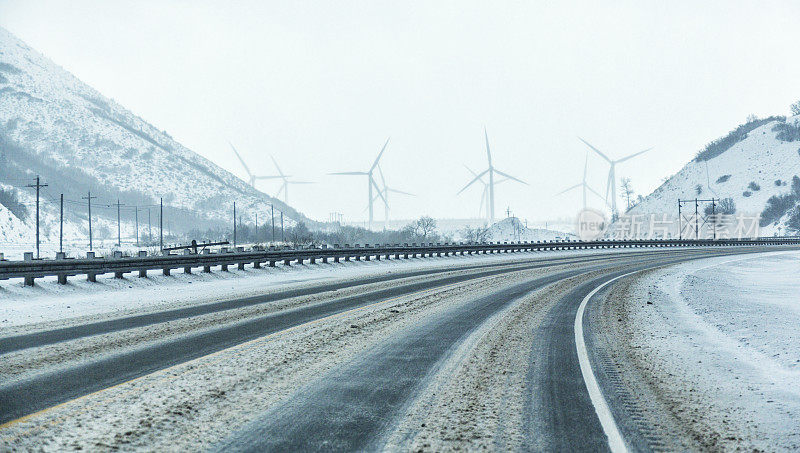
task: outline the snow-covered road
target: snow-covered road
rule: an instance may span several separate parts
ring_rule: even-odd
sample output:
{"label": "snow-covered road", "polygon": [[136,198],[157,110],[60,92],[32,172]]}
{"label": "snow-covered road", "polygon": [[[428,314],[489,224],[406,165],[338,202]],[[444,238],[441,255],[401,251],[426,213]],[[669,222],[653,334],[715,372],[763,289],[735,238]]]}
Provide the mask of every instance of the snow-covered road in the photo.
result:
{"label": "snow-covered road", "polygon": [[[151,282],[109,279],[105,290],[76,284],[71,301],[78,303],[77,316],[36,322],[37,317],[20,318],[0,341],[32,335],[24,348],[0,350],[0,405],[9,424],[0,426],[0,449],[57,451],[79,448],[86,450],[190,450],[250,448],[269,438],[275,448],[307,449],[320,442],[356,448],[440,451],[455,449],[599,449],[606,441],[579,369],[572,326],[580,301],[603,281],[627,273],[715,255],[720,260],[742,259],[757,249],[640,250],[621,253],[514,254],[509,256],[411,260],[392,263],[355,263],[338,268],[322,265],[205,276],[181,276],[179,282],[162,279],[167,289],[152,289]],[[141,293],[143,302],[120,307],[112,302],[97,312],[78,295],[124,295],[111,287],[128,282]],[[54,291],[40,297],[57,302],[58,285],[46,283],[39,288],[12,287],[6,300],[25,310],[17,296],[25,291]],[[589,315],[587,332],[622,332],[637,322],[603,324]],[[170,299],[169,291],[187,287],[199,292],[194,302],[189,296]],[[601,338],[589,338],[589,346],[612,351]],[[603,389],[616,382],[603,373],[598,376]],[[614,284],[610,295],[635,286]],[[228,298],[223,290],[213,290],[215,284],[232,288]],[[386,405],[368,396],[386,394]],[[623,278],[620,282],[648,282],[646,270],[644,280]],[[335,408],[339,415],[331,418],[325,408]],[[47,410],[19,419],[21,415],[43,408]],[[264,288],[278,276],[285,280]],[[71,335],[53,341],[54,333]],[[626,366],[641,363],[629,357]]]}

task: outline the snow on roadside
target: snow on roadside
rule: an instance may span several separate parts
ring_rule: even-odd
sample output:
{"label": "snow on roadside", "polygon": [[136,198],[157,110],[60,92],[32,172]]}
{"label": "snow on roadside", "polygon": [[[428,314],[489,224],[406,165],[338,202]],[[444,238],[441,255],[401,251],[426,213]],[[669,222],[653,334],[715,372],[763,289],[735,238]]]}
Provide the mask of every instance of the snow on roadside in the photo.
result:
{"label": "snow on roadside", "polygon": [[103,314],[114,317],[144,310],[165,309],[264,294],[272,291],[311,284],[323,281],[329,282],[417,269],[429,269],[515,261],[537,257],[544,258],[613,252],[622,253],[618,250],[584,250],[577,251],[535,252],[492,255],[480,255],[400,260],[320,264],[256,269],[249,266],[243,271],[233,269],[229,272],[214,271],[208,275],[200,272],[188,275],[176,272],[171,276],[156,275],[154,270],[148,278],[139,278],[129,275],[122,279],[114,279],[112,273],[97,277],[97,283],[89,283],[84,276],[71,277],[67,285],[58,285],[55,278],[37,279],[35,288],[23,287],[21,281],[0,281],[0,336],[11,334],[15,327],[33,324],[61,324],[66,320]]}
{"label": "snow on roadside", "polygon": [[795,277],[800,269],[800,252],[776,252],[741,258],[718,258],[695,261],[656,272],[639,282],[628,308],[633,332],[631,346],[655,384],[663,393],[677,418],[687,425],[704,447],[725,450],[737,449],[790,450],[800,448],[800,433],[796,429],[800,411],[800,345],[797,327],[800,323],[800,282]]}

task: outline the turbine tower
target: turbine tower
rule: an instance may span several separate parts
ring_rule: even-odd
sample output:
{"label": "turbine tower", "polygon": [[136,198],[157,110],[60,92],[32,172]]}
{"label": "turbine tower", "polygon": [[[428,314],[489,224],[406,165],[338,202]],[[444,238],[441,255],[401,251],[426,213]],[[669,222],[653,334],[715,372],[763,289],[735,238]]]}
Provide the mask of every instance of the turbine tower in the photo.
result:
{"label": "turbine tower", "polygon": [[556,195],[560,195],[570,191],[577,188],[582,187],[583,205],[584,211],[587,207],[587,190],[591,192],[603,200],[603,196],[592,188],[587,182],[588,160],[589,153],[587,150],[586,155],[583,177],[582,182],[578,184],[571,186],[556,194]]}
{"label": "turbine tower", "polygon": [[485,141],[488,163],[488,168],[479,174],[457,193],[459,194],[471,185],[482,178],[484,175],[488,174],[489,181],[488,184],[488,191],[489,201],[488,205],[489,209],[489,221],[490,225],[494,223],[495,213],[495,195],[494,191],[496,183],[495,180],[495,173],[506,178],[506,179],[516,181],[526,185],[529,185],[527,183],[521,180],[496,169],[493,165],[487,130],[484,128]]}
{"label": "turbine tower", "polygon": [[284,203],[289,204],[288,195],[289,185],[294,184],[314,184],[314,182],[304,181],[291,181],[290,179],[292,176],[284,174],[279,166],[273,156],[270,157],[277,170],[279,174],[275,176],[259,177],[266,179],[282,179],[282,183],[281,187],[277,193],[276,192],[275,198],[279,198],[282,192],[284,197]]}
{"label": "turbine tower", "polygon": [[606,196],[606,204],[608,204],[609,191],[611,194],[611,203],[612,217],[616,218],[617,214],[616,199],[616,183],[615,166],[618,164],[633,158],[646,152],[653,148],[649,148],[635,153],[619,159],[613,160],[608,157],[592,145],[580,137],[578,137],[581,141],[594,151],[605,160],[609,163],[610,167],[607,181]]}
{"label": "turbine tower", "polygon": [[235,154],[247,173],[249,179],[248,184],[255,188],[255,184],[256,180],[269,179],[276,179],[281,177],[279,176],[258,176],[253,174],[241,156],[233,145],[229,142],[230,145]]}
{"label": "turbine tower", "polygon": [[332,175],[363,176],[366,175],[368,180],[368,200],[369,220],[368,227],[371,228],[371,225],[374,219],[373,193],[373,189],[377,190],[378,197],[382,199],[386,203],[384,195],[381,188],[377,183],[373,175],[388,144],[389,140],[388,138],[368,171],[339,172],[335,173],[328,173]]}

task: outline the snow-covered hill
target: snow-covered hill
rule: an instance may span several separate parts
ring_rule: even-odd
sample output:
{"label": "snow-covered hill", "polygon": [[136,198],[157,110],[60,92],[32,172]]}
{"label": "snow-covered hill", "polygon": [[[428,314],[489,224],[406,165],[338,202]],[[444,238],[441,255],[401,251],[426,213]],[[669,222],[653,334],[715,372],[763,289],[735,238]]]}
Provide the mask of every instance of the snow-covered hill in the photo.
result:
{"label": "snow-covered hill", "polygon": [[[86,208],[80,198],[90,190],[98,197],[93,215],[116,222],[116,210],[101,207],[119,200],[126,205],[155,205],[162,196],[166,207],[165,218],[170,219],[172,231],[186,231],[193,228],[203,229],[229,224],[234,200],[246,223],[258,211],[265,220],[270,203],[285,213],[289,225],[295,220],[307,220],[293,209],[254,189],[238,178],[173,140],[170,136],[99,93],[0,27],[0,181],[7,197],[16,198],[31,211],[33,190],[25,188],[38,173],[49,186],[43,192],[46,233],[57,233],[56,197],[63,192],[68,201],[66,219],[76,234],[86,234]],[[21,219],[0,206],[0,242],[31,236],[33,216]],[[125,208],[126,223],[131,224],[133,215]]]}
{"label": "snow-covered hill", "polygon": [[[724,199],[729,198],[733,201],[736,215],[751,216],[761,216],[760,235],[765,236],[780,234],[795,233],[800,226],[797,206],[800,201],[800,115],[791,118],[776,117],[750,121],[740,126],[728,135],[711,143],[693,160],[630,210],[627,214],[649,214],[677,216],[677,199],[711,198]],[[694,211],[693,204],[686,209]]]}
{"label": "snow-covered hill", "polygon": [[577,237],[573,234],[548,229],[534,228],[527,228],[525,224],[515,217],[509,217],[495,223],[489,229],[489,236],[488,240],[493,241],[547,241],[573,239]]}

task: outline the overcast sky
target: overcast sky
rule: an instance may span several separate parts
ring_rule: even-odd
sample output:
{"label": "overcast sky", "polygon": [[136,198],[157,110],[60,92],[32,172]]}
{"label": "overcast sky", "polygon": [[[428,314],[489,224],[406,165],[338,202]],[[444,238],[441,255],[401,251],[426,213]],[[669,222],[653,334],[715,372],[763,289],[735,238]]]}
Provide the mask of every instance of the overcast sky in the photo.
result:
{"label": "overcast sky", "polygon": [[[787,114],[790,103],[800,98],[800,1],[618,1],[443,2],[361,1],[204,2],[196,1],[0,1],[0,24],[66,69],[202,155],[243,178],[245,174],[226,143],[232,140],[258,174],[275,174],[269,155],[273,155],[286,173],[318,184],[292,187],[290,203],[311,217],[324,220],[332,210],[342,212],[347,219],[366,218],[366,178],[325,176],[327,172],[367,170],[386,138],[391,137],[382,165],[390,186],[417,194],[417,198],[393,197],[392,217],[476,217],[482,189],[477,186],[455,195],[471,178],[464,165],[481,172],[486,166],[482,127],[487,127],[496,167],[528,182],[529,186],[506,182],[498,187],[496,207],[533,221],[574,215],[581,206],[579,191],[555,197],[555,193],[580,181],[586,148],[575,136],[579,135],[615,158],[653,146],[652,152],[619,166],[618,177],[629,176],[637,193],[647,194],[684,165],[704,144],[741,124],[748,115]],[[589,161],[590,184],[605,193],[607,166],[595,155]],[[278,183],[263,181],[258,187],[274,195]]]}

